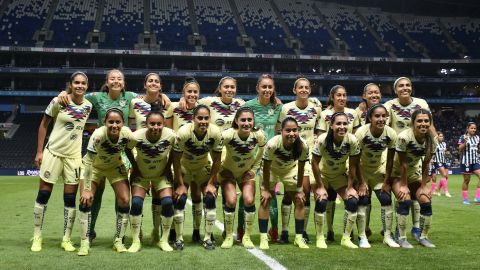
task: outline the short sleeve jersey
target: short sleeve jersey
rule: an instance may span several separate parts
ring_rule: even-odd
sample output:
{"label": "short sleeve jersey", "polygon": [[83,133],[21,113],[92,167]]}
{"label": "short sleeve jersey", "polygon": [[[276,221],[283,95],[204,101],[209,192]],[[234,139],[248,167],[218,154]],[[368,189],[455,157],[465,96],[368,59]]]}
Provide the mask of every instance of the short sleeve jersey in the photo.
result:
{"label": "short sleeve jersey", "polygon": [[222,102],[220,97],[206,97],[200,100],[199,99],[199,104],[205,105],[209,107],[211,112],[211,119],[210,123],[217,125],[222,131],[227,129],[231,127],[237,109],[241,107],[245,102],[241,99],[234,98],[230,104],[226,104]]}
{"label": "short sleeve jersey", "polygon": [[123,163],[121,155],[123,151],[127,148],[131,149],[136,146],[136,141],[132,132],[128,127],[123,127],[120,131],[119,137],[117,142],[112,142],[109,138],[107,134],[107,128],[104,126],[96,129],[90,138],[87,150],[91,152],[96,153],[92,166],[99,168],[111,168],[122,164]]}
{"label": "short sleeve jersey", "polygon": [[181,160],[181,164],[184,168],[192,170],[200,168],[209,164],[208,154],[212,151],[221,153],[223,148],[223,141],[220,129],[214,125],[209,125],[206,134],[200,140],[194,132],[194,125],[192,122],[181,127],[177,133],[176,143],[174,147],[174,151],[179,152],[184,152]]}
{"label": "short sleeve jersey", "polygon": [[479,157],[479,152],[480,136],[477,135],[471,136],[467,141],[464,135],[463,135],[459,137],[458,145],[466,143],[465,144],[465,149],[462,151],[461,156],[461,164],[463,164],[467,166],[475,164],[480,162]]}
{"label": "short sleeve jersey", "polygon": [[279,121],[280,123],[287,117],[291,117],[295,118],[298,123],[299,127],[301,128],[300,133],[300,137],[307,142],[310,149],[313,147],[314,141],[315,129],[317,122],[320,118],[321,111],[321,107],[319,107],[310,102],[309,101],[306,108],[302,109],[298,108],[294,100],[284,105],[280,114]]}
{"label": "short sleeve jersey", "polygon": [[397,138],[397,134],[392,128],[385,126],[382,134],[378,137],[373,136],[370,130],[371,124],[366,124],[358,129],[355,134],[358,141],[359,146],[361,153],[360,162],[363,173],[378,173],[385,174],[386,156],[388,149],[395,149]]}
{"label": "short sleeve jersey", "polygon": [[367,110],[362,111],[359,106],[355,110],[355,111],[357,114],[359,118],[360,124],[361,126],[362,124],[362,126],[366,124],[367,112]]}
{"label": "short sleeve jersey", "polygon": [[88,100],[84,99],[82,104],[76,104],[70,100],[68,105],[64,107],[59,103],[57,98],[54,98],[47,107],[44,113],[54,119],[53,129],[51,133],[46,147],[49,151],[58,156],[72,158],[81,158],[82,137],[85,124],[92,110],[92,105]]}
{"label": "short sleeve jersey", "polygon": [[[277,135],[270,139],[267,143],[264,151],[263,160],[272,161],[271,170],[274,174],[279,175],[285,175],[297,168],[297,160],[294,160],[292,150],[288,150],[284,148],[283,144],[282,135]],[[305,141],[302,140],[302,151],[298,160],[305,162],[309,160],[309,149]]]}
{"label": "short sleeve jersey", "polygon": [[173,118],[173,129],[176,133],[183,125],[190,123],[192,123],[193,117],[193,109],[189,109],[185,111],[180,108],[179,106],[179,102],[173,102],[171,106],[172,110]]}
{"label": "short sleeve jersey", "polygon": [[[323,132],[328,132],[328,131],[330,127],[330,123],[332,116],[335,112],[333,109],[327,109],[323,111],[322,111],[319,122],[318,123],[316,128]],[[352,133],[354,129],[359,127],[360,125],[360,121],[359,117],[357,113],[354,109],[346,108],[344,108],[344,112],[347,116],[349,124],[348,127],[348,132]]]}
{"label": "short sleeve jersey", "polygon": [[223,141],[226,152],[226,156],[222,164],[223,167],[229,170],[234,174],[244,172],[250,170],[254,164],[258,147],[264,147],[266,142],[264,134],[262,130],[254,131],[250,133],[249,137],[245,140],[241,139],[238,135],[238,131],[232,128],[230,128],[222,132]]}
{"label": "short sleeve jersey", "polygon": [[276,106],[272,105],[274,104],[269,103],[265,105],[260,104],[257,98],[245,102],[245,106],[251,107],[254,112],[254,116],[255,124],[256,128],[261,129],[264,131],[267,141],[275,136],[275,127],[279,119],[280,113],[284,104],[280,104]]}
{"label": "short sleeve jersey", "polygon": [[170,128],[164,127],[162,130],[161,137],[155,142],[151,142],[146,138],[147,128],[140,129],[134,132],[134,136],[137,142],[136,147],[137,151],[136,162],[141,173],[144,178],[149,178],[158,177],[163,174],[167,163],[169,154],[175,143],[176,135]]}
{"label": "short sleeve jersey", "polygon": [[[135,98],[131,101],[130,112],[129,116],[134,119],[135,119],[136,127],[138,129],[145,128],[146,126],[146,118],[149,113],[150,113],[151,109],[151,104],[148,103],[143,100],[143,98]],[[162,109],[161,113],[162,113],[165,119],[168,119],[172,117],[172,115],[171,104],[167,107]]]}
{"label": "short sleeve jersey", "polygon": [[124,119],[124,123],[128,123],[128,119],[129,115],[131,100],[137,96],[136,94],[132,92],[127,91],[121,93],[118,99],[113,100],[109,97],[108,92],[96,92],[90,93],[85,95],[85,98],[92,103],[94,111],[96,110],[98,117],[98,126],[100,127],[104,125],[104,121],[107,110],[111,108],[116,108],[121,110],[123,114]]}
{"label": "short sleeve jersey", "polygon": [[360,154],[360,150],[356,136],[348,132],[339,146],[334,144],[332,149],[330,152],[327,148],[326,141],[327,133],[323,133],[318,137],[312,152],[312,154],[321,157],[320,165],[321,171],[322,176],[332,177],[344,174],[347,172],[347,161],[350,156],[355,156]]}
{"label": "short sleeve jersey", "polygon": [[428,105],[426,101],[422,99],[418,98],[412,98],[412,102],[406,106],[401,105],[397,97],[385,103],[384,106],[386,107],[389,114],[388,124],[399,134],[403,131],[409,128],[411,123],[411,117],[414,111],[420,109],[425,109],[430,110]]}

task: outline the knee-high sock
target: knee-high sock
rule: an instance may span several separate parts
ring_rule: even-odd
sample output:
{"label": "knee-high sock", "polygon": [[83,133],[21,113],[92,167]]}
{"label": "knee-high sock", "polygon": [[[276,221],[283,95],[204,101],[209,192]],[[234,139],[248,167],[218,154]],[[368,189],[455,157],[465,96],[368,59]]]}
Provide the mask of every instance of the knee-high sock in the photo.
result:
{"label": "knee-high sock", "polygon": [[203,208],[203,204],[201,202],[199,203],[193,203],[192,207],[193,221],[193,229],[195,230],[199,230],[201,224]]}
{"label": "knee-high sock", "polygon": [[430,215],[420,215],[420,222],[421,234],[420,238],[422,239],[424,238],[428,238],[428,233],[430,229],[432,220],[432,216]]}
{"label": "knee-high sock", "polygon": [[45,213],[47,208],[47,205],[45,204],[41,204],[37,202],[35,202],[34,209],[34,237],[41,237],[42,233],[43,222]]}
{"label": "knee-high sock", "polygon": [[291,210],[291,203],[289,204],[285,204],[282,202],[281,210],[282,220],[282,231],[288,231],[289,229],[289,225]]}
{"label": "knee-high sock", "polygon": [[226,237],[232,236],[233,232],[235,217],[235,208],[232,208],[225,206],[224,215],[224,221]]}
{"label": "knee-high sock", "polygon": [[468,200],[468,190],[463,190],[462,192],[463,200],[469,201]]}
{"label": "knee-high sock", "polygon": [[[436,184],[435,182],[432,182],[431,187],[431,191],[432,193],[435,192]],[[441,183],[440,181],[439,187],[441,187]]]}
{"label": "knee-high sock", "polygon": [[361,205],[358,206],[357,214],[356,223],[357,221],[357,226],[359,237],[364,238],[366,238],[366,232],[365,234],[366,224],[366,214],[367,206]]}
{"label": "knee-high sock", "polygon": [[90,234],[89,227],[90,229],[91,215],[91,211],[89,210],[87,211],[79,211],[79,217],[80,235],[80,239],[83,241],[88,240],[89,234]]}
{"label": "knee-high sock", "polygon": [[142,224],[142,215],[130,215],[130,219],[132,238],[133,241],[140,241],[140,232]]}
{"label": "knee-high sock", "polygon": [[253,228],[253,226],[255,218],[255,210],[250,212],[245,210],[244,214],[245,216],[245,236],[251,236]]}
{"label": "knee-high sock", "polygon": [[63,240],[69,240],[71,236],[73,225],[75,221],[76,213],[76,209],[71,207],[64,207],[64,231]]}
{"label": "knee-high sock", "polygon": [[366,210],[366,228],[370,228],[369,226],[370,222],[371,212],[372,206],[371,202],[365,207],[367,207]]}
{"label": "knee-high sock", "polygon": [[319,238],[324,238],[324,232],[325,216],[325,212],[322,213],[314,211],[314,219],[316,231],[317,240]]}
{"label": "knee-high sock", "polygon": [[272,228],[274,229],[278,228],[278,203],[277,196],[274,194],[272,194],[272,199],[269,206],[269,214]]}
{"label": "knee-high sock", "polygon": [[329,201],[327,202],[326,219],[328,231],[333,231],[333,223],[335,211],[335,205],[336,205],[335,201]]}
{"label": "knee-high sock", "polygon": [[[443,187],[445,193],[448,193],[447,180],[447,178],[443,177],[442,177],[440,181],[440,186]],[[439,190],[440,192],[440,187]]]}
{"label": "knee-high sock", "polygon": [[180,240],[183,241],[183,237],[184,221],[185,218],[184,214],[184,210],[176,209],[174,211],[174,218],[173,218],[175,230],[176,232],[176,240]]}
{"label": "knee-high sock", "polygon": [[478,199],[480,199],[480,188],[477,188],[476,190],[476,194],[475,198]]}
{"label": "knee-high sock", "polygon": [[205,232],[204,241],[210,239],[211,239],[211,234],[213,233],[213,229],[215,224],[216,218],[216,210],[215,208],[213,209],[205,209]]}
{"label": "knee-high sock", "polygon": [[304,230],[306,233],[308,225],[308,224],[310,213],[310,206],[305,206],[304,222]]}
{"label": "knee-high sock", "polygon": [[152,201],[151,208],[152,214],[153,228],[153,232],[157,234],[158,236],[159,232],[161,223],[161,217],[162,207],[160,201],[160,199],[153,198]]}
{"label": "knee-high sock", "polygon": [[346,210],[345,209],[344,220],[344,230],[343,237],[350,237],[350,235],[356,222],[357,216],[357,212],[353,212]]}
{"label": "knee-high sock", "polygon": [[[101,208],[104,189],[97,189],[94,195],[94,196],[91,208],[91,221],[89,231],[92,232],[95,230],[96,221],[98,217],[99,212]],[[116,204],[116,199],[115,201],[115,206]]]}
{"label": "knee-high sock", "polygon": [[412,220],[413,227],[418,228],[420,227],[420,205],[417,200],[412,200]]}
{"label": "knee-high sock", "polygon": [[164,242],[168,242],[168,238],[169,234],[173,221],[173,216],[167,217],[162,215],[161,217],[162,235],[160,241]]}
{"label": "knee-high sock", "polygon": [[116,221],[116,231],[114,239],[115,243],[117,241],[122,241],[122,240],[125,235],[126,230],[128,225],[129,218],[129,214],[127,210],[127,213],[122,213],[118,212],[117,214]]}
{"label": "knee-high sock", "polygon": [[238,219],[237,230],[244,229],[245,219],[244,211],[245,207],[244,206],[243,195],[241,195],[239,199],[238,208]]}
{"label": "knee-high sock", "polygon": [[402,215],[398,213],[397,214],[397,222],[399,230],[399,238],[402,239],[406,239],[406,227],[407,223],[408,215]]}
{"label": "knee-high sock", "polygon": [[386,206],[382,206],[381,209],[381,216],[383,229],[384,233],[384,237],[390,237],[391,233],[393,216],[393,207],[390,205]]}

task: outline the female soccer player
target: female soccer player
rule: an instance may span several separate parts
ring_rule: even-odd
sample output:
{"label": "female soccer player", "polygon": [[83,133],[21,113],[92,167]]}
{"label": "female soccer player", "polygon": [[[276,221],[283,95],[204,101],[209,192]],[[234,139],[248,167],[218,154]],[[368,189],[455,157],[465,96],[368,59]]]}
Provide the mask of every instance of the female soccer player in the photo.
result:
{"label": "female soccer player", "polygon": [[379,88],[377,84],[373,83],[369,83],[364,86],[362,97],[363,100],[355,110],[356,111],[358,116],[359,116],[361,126],[366,124],[367,117],[367,113],[368,111],[373,105],[378,104],[381,102],[381,93]]}
{"label": "female soccer player", "polygon": [[[435,194],[441,196],[440,191],[443,186],[446,197],[451,197],[451,195],[448,191],[447,183],[448,177],[448,170],[445,157],[445,153],[447,149],[446,143],[444,141],[444,134],[441,132],[437,132],[438,136],[438,144],[436,152],[434,158],[432,178],[432,185],[431,192]],[[441,173],[441,179],[437,191],[435,191],[436,181],[436,177],[435,170]]]}
{"label": "female soccer player", "polygon": [[[309,149],[312,149],[314,144],[315,129],[317,122],[320,118],[321,108],[321,103],[319,106],[309,101],[309,99],[311,92],[311,85],[309,80],[304,77],[299,77],[294,83],[293,92],[296,96],[296,100],[284,105],[280,114],[279,121],[283,121],[287,117],[293,117],[297,122],[300,128],[300,137],[306,142]],[[305,164],[303,183],[305,197],[305,228],[303,232],[303,236],[306,243],[310,243],[306,228],[308,224],[310,208],[310,201],[311,183],[314,184],[314,177],[312,173],[310,161]],[[284,243],[288,243],[288,230],[290,218],[291,205],[293,198],[291,193],[289,194],[285,194],[282,203],[281,211],[282,213],[282,231],[280,241]]]}
{"label": "female soccer player", "polygon": [[[76,249],[70,239],[76,213],[75,208],[76,194],[81,173],[81,150],[83,130],[92,108],[92,104],[84,98],[85,93],[88,87],[88,78],[83,72],[76,72],[71,75],[66,92],[69,94],[69,101],[67,106],[60,105],[59,98],[53,98],[46,110],[39,127],[37,152],[35,159],[35,165],[40,168],[40,174],[39,189],[35,203],[34,210],[34,232],[32,243],[31,250],[36,252],[42,250],[42,232],[43,220],[49,198],[53,189],[53,186],[62,176],[64,184],[64,234],[61,246],[65,251],[73,251]],[[44,144],[48,128],[53,119],[54,125],[47,144],[44,150]]]}
{"label": "female soccer player", "polygon": [[[245,103],[245,106],[249,106],[254,112],[254,120],[256,128],[263,130],[267,141],[274,137],[276,134],[278,123],[283,104],[277,102],[275,86],[273,78],[270,74],[263,74],[258,78],[256,88],[257,94],[257,98],[250,100]],[[269,231],[269,236],[274,243],[278,240],[278,206],[276,193],[273,193],[270,205],[270,212],[271,228]],[[241,239],[244,232],[242,214],[241,212],[243,208],[243,201],[240,197],[239,206],[239,221],[237,231],[237,239]],[[262,170],[260,168],[258,176],[261,182],[262,177],[261,174]],[[275,189],[275,192],[278,188],[278,183]]]}
{"label": "female soccer player", "polygon": [[[350,235],[357,219],[357,209],[360,200],[361,205],[366,205],[368,190],[367,186],[362,177],[361,174],[357,175],[357,168],[360,162],[360,149],[356,137],[348,131],[349,122],[346,114],[342,112],[336,112],[331,116],[330,123],[330,127],[328,132],[318,137],[312,152],[312,168],[316,177],[322,180],[316,180],[317,183],[324,182],[333,190],[341,196],[345,204],[344,230],[341,245],[350,248],[359,248],[350,240]],[[326,203],[322,200],[318,205],[315,215],[317,218],[317,247],[322,248],[326,248],[323,233],[323,217],[326,210]],[[368,241],[365,236],[361,242],[363,248],[370,248]],[[357,178],[358,186],[355,191],[354,182]],[[363,232],[359,233],[363,238],[365,231],[363,226]],[[347,176],[347,159],[349,168]]]}
{"label": "female soccer player", "polygon": [[429,179],[428,174],[429,163],[436,150],[436,145],[433,133],[430,129],[432,121],[432,116],[429,110],[423,109],[418,109],[412,113],[410,127],[399,134],[396,145],[396,152],[392,175],[392,189],[399,203],[397,211],[397,221],[399,229],[399,237],[398,244],[403,248],[414,248],[406,239],[406,226],[412,197],[414,197],[420,202],[420,229],[421,233],[419,243],[426,247],[436,247],[428,238],[428,233],[431,226],[432,211],[430,191],[426,185]]}
{"label": "female soccer player", "polygon": [[458,144],[458,150],[462,153],[461,168],[463,173],[464,179],[462,186],[463,204],[470,204],[468,197],[468,186],[470,181],[471,173],[475,174],[479,178],[479,182],[477,185],[475,200],[475,202],[480,202],[480,163],[479,165],[480,137],[476,133],[477,129],[477,125],[473,122],[469,122],[467,125],[467,129],[465,134],[460,137]]}
{"label": "female soccer player", "polygon": [[[317,124],[318,135],[329,131],[330,125],[330,121],[333,114],[337,112],[342,112],[346,114],[348,119],[348,132],[355,133],[356,129],[360,126],[360,119],[355,110],[347,107],[347,92],[344,86],[338,85],[334,85],[330,90],[327,102],[328,108],[323,111]],[[337,193],[331,189],[327,189],[328,193],[327,212],[326,217],[328,230],[327,233],[327,240],[333,242],[334,240],[333,224],[335,209],[335,202],[337,198]]]}
{"label": "female soccer player", "polygon": [[[361,153],[360,160],[360,172],[368,185],[369,189],[374,191],[381,205],[381,213],[384,236],[383,242],[390,247],[400,247],[392,238],[391,233],[393,214],[392,201],[390,195],[390,180],[395,152],[395,146],[397,139],[397,134],[393,129],[386,125],[388,114],[386,108],[380,104],[376,104],[369,108],[367,115],[367,123],[358,129],[355,134],[358,142]],[[359,227],[360,247],[368,246],[366,241],[367,233],[363,234],[366,224],[366,207],[359,202],[358,209],[357,226]]]}
{"label": "female soccer player", "polygon": [[[132,188],[132,204],[130,212],[130,221],[132,229],[132,244],[128,251],[133,253],[137,252],[141,249],[140,234],[140,230],[142,222],[142,213],[143,203],[146,193],[151,187],[156,194],[161,206],[161,222],[163,235],[158,243],[158,245],[162,251],[173,251],[172,247],[168,244],[168,236],[173,220],[174,211],[173,207],[172,190],[171,159],[169,159],[169,154],[175,143],[176,134],[170,128],[164,127],[165,120],[160,107],[153,105],[145,121],[146,128],[139,129],[133,134],[137,142],[136,146],[137,154],[135,158],[130,150],[126,150],[127,155],[132,162],[132,172],[130,177]],[[179,199],[183,201],[183,207],[186,201],[186,195],[182,193],[183,197]],[[183,184],[178,185],[184,189]]]}
{"label": "female soccer player", "polygon": [[132,149],[137,143],[133,134],[129,128],[124,126],[124,117],[122,111],[116,108],[111,108],[106,111],[104,126],[96,129],[90,138],[86,154],[83,159],[85,167],[84,185],[81,190],[80,209],[81,245],[78,255],[87,255],[89,251],[88,230],[91,203],[99,184],[103,179],[107,178],[115,192],[116,202],[118,207],[116,219],[116,230],[113,247],[116,252],[126,252],[127,250],[123,243],[123,238],[129,221],[130,201],[130,189],[127,172],[122,156],[122,152],[126,149]]}
{"label": "female soccer player", "polygon": [[[209,125],[210,119],[210,111],[208,107],[204,105],[198,105],[193,112],[193,122],[182,126],[177,133],[177,142],[174,147],[173,163],[175,172],[175,178],[182,177],[175,182],[184,183],[187,187],[191,187],[191,193],[194,210],[194,228],[199,228],[201,223],[202,209],[201,198],[203,193],[203,198],[205,206],[205,225],[204,248],[210,250],[215,248],[211,238],[216,217],[216,210],[215,199],[217,194],[216,185],[217,180],[216,178],[220,167],[223,142],[220,129],[214,125]],[[196,242],[200,240],[200,236],[195,229],[191,239]],[[209,152],[211,156],[212,164],[210,164],[208,157]],[[177,231],[177,234],[182,232]]]}
{"label": "female soccer player", "polygon": [[[384,104],[389,114],[389,120],[387,124],[395,130],[399,134],[410,127],[412,114],[415,110],[422,109],[430,110],[426,101],[422,99],[413,97],[412,95],[413,89],[412,83],[410,79],[406,77],[400,77],[395,80],[393,85],[397,98],[388,101]],[[418,241],[420,240],[420,206],[418,201],[414,198],[412,198],[412,221],[413,225],[411,231],[412,236]],[[436,133],[433,123],[430,123],[430,128],[434,135]]]}
{"label": "female soccer player", "polygon": [[225,130],[222,134],[226,153],[226,157],[222,164],[219,175],[220,182],[225,199],[225,206],[224,211],[226,236],[221,248],[231,248],[233,245],[233,225],[235,217],[235,209],[237,201],[236,187],[237,183],[241,191],[245,213],[245,233],[242,238],[242,243],[244,247],[250,249],[255,247],[250,237],[252,232],[255,215],[255,177],[256,173],[259,168],[263,153],[263,148],[266,142],[263,131],[254,129],[254,113],[250,107],[241,107],[237,111],[232,124],[232,128]]}
{"label": "female soccer player", "polygon": [[280,181],[284,184],[285,194],[294,199],[295,208],[294,210],[296,234],[294,244],[303,249],[308,247],[303,237],[304,225],[305,197],[302,184],[305,164],[308,160],[309,154],[308,145],[300,138],[299,131],[299,126],[296,120],[291,117],[286,117],[281,124],[281,134],[274,137],[268,141],[263,157],[263,179],[261,187],[261,203],[258,217],[260,236],[260,249],[269,249],[267,232],[269,213],[269,205],[274,189],[275,184]]}
{"label": "female soccer player", "polygon": [[172,102],[173,116],[173,129],[176,133],[181,126],[192,122],[194,108],[198,105],[198,102],[200,94],[200,86],[198,82],[192,77],[186,77],[182,89],[182,96],[185,101],[186,107],[184,111],[179,105],[179,102]]}

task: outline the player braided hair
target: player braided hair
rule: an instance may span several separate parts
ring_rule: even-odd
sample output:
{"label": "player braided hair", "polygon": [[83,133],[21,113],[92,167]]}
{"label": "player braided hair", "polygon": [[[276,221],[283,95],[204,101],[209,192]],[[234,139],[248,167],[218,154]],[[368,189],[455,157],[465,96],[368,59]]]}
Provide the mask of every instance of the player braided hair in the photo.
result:
{"label": "player braided hair", "polygon": [[[433,154],[431,153],[435,152],[434,137],[433,133],[429,128],[425,137],[425,160],[431,160]],[[430,122],[431,125],[433,125],[433,121],[431,112],[428,110],[421,108],[422,109],[415,110],[412,115],[411,122],[411,126],[413,129],[415,121],[418,116],[419,115],[424,114],[428,115]]]}
{"label": "player braided hair", "polygon": [[[237,129],[239,128],[238,123],[237,125],[236,121],[239,117],[241,113],[246,112],[247,112],[251,113],[254,118],[254,112],[251,107],[247,106],[245,106],[238,108],[234,117],[234,121],[232,123],[232,128]],[[259,129],[256,127],[255,126],[255,120],[254,122],[254,126],[252,130],[255,131]]]}
{"label": "player braided hair", "polygon": [[327,101],[327,105],[328,107],[333,108],[334,104],[334,100],[333,98],[335,94],[336,94],[339,89],[345,89],[346,92],[346,88],[344,86],[340,85],[334,85],[330,90],[329,95]]}
{"label": "player braided hair", "polygon": [[221,97],[221,95],[220,90],[221,86],[225,80],[230,79],[234,81],[235,85],[237,84],[236,78],[235,80],[234,78],[229,76],[224,76],[226,77],[222,77],[219,81],[218,85],[214,93],[217,97]]}
{"label": "player braided hair", "polygon": [[123,123],[124,121],[124,117],[123,119],[124,115],[123,112],[119,109],[115,107],[110,107],[112,108],[107,109],[105,116],[104,123],[109,118],[110,114],[115,113],[119,114],[121,117]]}
{"label": "player braided hair", "polygon": [[[298,160],[302,152],[304,146],[302,141],[300,138],[300,136],[299,135],[293,143],[292,156],[294,160]],[[281,123],[281,125],[282,131],[286,124],[286,123],[291,122],[295,123],[295,125],[299,128],[297,120],[295,118],[288,116],[290,117],[286,117]]]}
{"label": "player braided hair", "polygon": [[263,79],[268,79],[272,80],[273,86],[273,91],[272,95],[271,95],[269,100],[273,107],[275,109],[277,105],[276,102],[276,98],[275,83],[271,74],[263,74],[257,79],[257,83],[256,86],[258,87]]}
{"label": "player braided hair", "polygon": [[371,118],[374,111],[378,108],[383,108],[387,113],[388,116],[388,112],[385,106],[381,104],[376,104],[374,105],[368,109],[365,124],[371,123]]}
{"label": "player braided hair", "polygon": [[336,112],[331,116],[330,123],[330,127],[325,140],[326,148],[327,151],[331,153],[334,152],[334,138],[333,129],[331,126],[334,124],[337,117],[342,116],[346,117],[348,119],[347,115],[343,112]]}

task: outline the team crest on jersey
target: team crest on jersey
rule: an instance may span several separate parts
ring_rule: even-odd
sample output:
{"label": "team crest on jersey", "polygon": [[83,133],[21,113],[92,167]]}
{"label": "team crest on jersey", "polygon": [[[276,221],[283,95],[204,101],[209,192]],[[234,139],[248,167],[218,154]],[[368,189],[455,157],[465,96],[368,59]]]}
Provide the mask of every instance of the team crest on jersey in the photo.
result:
{"label": "team crest on jersey", "polygon": [[126,104],[126,100],[121,100],[120,102],[119,100],[119,105],[120,107],[124,107]]}
{"label": "team crest on jersey", "polygon": [[64,109],[67,114],[76,121],[80,121],[84,119],[85,118],[87,118],[91,110],[92,109],[88,106],[84,107],[86,108],[81,108],[77,109],[73,107],[75,106],[69,105]]}
{"label": "team crest on jersey", "polygon": [[170,141],[166,140],[165,140],[163,141],[162,141],[156,145],[152,146],[147,144],[142,141],[138,142],[137,144],[137,148],[141,151],[147,156],[153,158],[154,158],[165,152],[170,145]]}
{"label": "team crest on jersey", "polygon": [[397,115],[405,120],[409,120],[411,117],[411,112],[415,111],[416,110],[421,109],[421,106],[419,105],[418,104],[410,108],[403,109],[395,104],[393,104],[391,108],[395,113]]}
{"label": "team crest on jersey", "polygon": [[241,106],[239,102],[237,101],[231,103],[228,107],[224,107],[224,105],[223,104],[216,101],[215,101],[211,103],[211,107],[220,114],[225,117],[227,117],[231,115]]}
{"label": "team crest on jersey", "polygon": [[293,108],[289,110],[288,109],[287,115],[291,116],[295,118],[299,124],[304,124],[308,123],[309,120],[315,117],[316,113],[316,111],[314,108],[310,108],[307,112],[301,112],[294,108]]}

